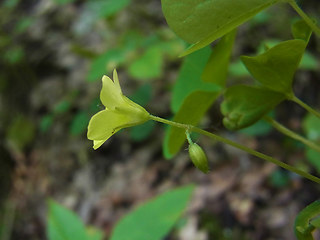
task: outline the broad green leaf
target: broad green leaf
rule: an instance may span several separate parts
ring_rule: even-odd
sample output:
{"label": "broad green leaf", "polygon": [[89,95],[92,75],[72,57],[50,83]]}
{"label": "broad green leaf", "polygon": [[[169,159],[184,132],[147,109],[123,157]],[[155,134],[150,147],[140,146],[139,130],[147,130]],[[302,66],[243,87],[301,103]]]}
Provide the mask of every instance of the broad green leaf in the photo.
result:
{"label": "broad green leaf", "polygon": [[312,225],[310,225],[310,221],[320,215],[320,201],[318,200],[309,205],[301,211],[300,212],[296,218],[295,223],[295,233],[298,240],[315,240],[312,236],[312,231],[316,228]]}
{"label": "broad green leaf", "polygon": [[320,140],[320,119],[318,118],[314,115],[309,113],[304,118],[302,123],[302,127],[308,139],[315,141]]}
{"label": "broad green leaf", "polygon": [[206,83],[201,80],[201,76],[209,58],[211,53],[210,47],[207,47],[190,55],[184,59],[184,61],[180,69],[176,82],[174,86],[172,95],[171,108],[173,112],[177,112],[182,105],[184,100],[188,95],[194,91],[198,90],[211,91],[217,91],[219,88],[219,86],[211,83]]}
{"label": "broad green leaf", "polygon": [[243,23],[247,21],[261,11],[266,8],[282,0],[248,0],[244,1],[224,0],[162,0],[162,9],[167,22],[171,29],[180,37],[186,41],[195,44],[184,53],[188,54],[201,48],[209,44],[215,40],[221,37]]}
{"label": "broad green leaf", "polygon": [[129,74],[133,77],[140,80],[149,80],[153,78],[156,78],[161,77],[162,72],[163,60],[163,54],[161,50],[161,49],[156,46],[151,46],[153,47],[148,48],[142,56],[134,61],[133,61],[129,67]]}
{"label": "broad green leaf", "polygon": [[271,90],[285,94],[289,97],[292,93],[292,83],[294,74],[299,65],[301,59],[303,55],[306,46],[306,42],[302,40],[289,40],[281,43],[271,48],[263,54],[254,57],[242,56],[241,58],[244,63],[249,71],[253,76],[257,80],[265,87]]}
{"label": "broad green leaf", "polygon": [[[220,91],[213,92],[199,91],[194,91],[185,99],[182,105],[179,110],[174,117],[173,121],[193,125],[197,125],[212,104],[219,95]],[[168,127],[166,131],[166,136],[163,144],[164,154],[167,159],[172,158],[175,154],[179,152],[184,143],[186,139],[185,134],[185,130],[179,128],[173,127]]]}
{"label": "broad green leaf", "polygon": [[86,231],[85,226],[79,217],[69,210],[63,207],[54,201],[49,199],[49,210],[48,215],[47,232],[47,236],[49,240],[86,240],[88,239]]}
{"label": "broad green leaf", "polygon": [[227,89],[224,95],[224,100],[221,105],[221,111],[224,116],[223,122],[226,128],[233,130],[240,129],[249,126],[257,121],[261,118],[271,110],[285,98],[283,94],[268,90],[263,88],[251,86],[241,85],[236,85]]}
{"label": "broad green leaf", "polygon": [[295,39],[300,39],[306,41],[304,42],[309,42],[309,40],[311,36],[312,32],[311,28],[307,25],[305,21],[301,19],[300,19],[296,21],[291,25],[291,30],[292,34]]}
{"label": "broad green leaf", "polygon": [[190,185],[167,192],[147,202],[135,209],[121,220],[118,223],[115,227],[112,233],[111,240],[162,240],[169,232],[181,216],[186,207],[189,200],[194,189],[194,185]]}
{"label": "broad green leaf", "polygon": [[234,30],[229,33],[225,35],[213,49],[210,57],[206,65],[202,74],[202,78],[204,82],[209,82],[214,83],[222,87],[225,87],[226,80],[227,76],[229,63],[236,34],[236,30]]}

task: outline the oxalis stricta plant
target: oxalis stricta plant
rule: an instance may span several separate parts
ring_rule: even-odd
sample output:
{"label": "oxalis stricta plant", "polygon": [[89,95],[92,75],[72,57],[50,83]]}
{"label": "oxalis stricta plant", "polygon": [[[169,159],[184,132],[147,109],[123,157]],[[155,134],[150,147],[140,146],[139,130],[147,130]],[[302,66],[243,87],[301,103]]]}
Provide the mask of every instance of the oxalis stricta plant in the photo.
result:
{"label": "oxalis stricta plant", "polygon": [[[186,57],[190,61],[195,61],[201,65],[200,70],[195,73],[188,72],[198,76],[202,81],[195,84],[194,89],[186,89],[181,100],[177,101],[173,98],[173,107],[175,115],[172,121],[150,114],[143,108],[130,100],[122,94],[117,74],[114,72],[113,82],[110,78],[104,76],[100,98],[106,109],[93,116],[88,126],[88,138],[94,141],[94,149],[98,148],[110,137],[120,129],[137,125],[151,120],[170,125],[166,138],[165,149],[167,156],[172,157],[180,150],[186,140],[188,141],[190,158],[196,167],[205,173],[209,171],[207,158],[200,146],[192,142],[190,133],[195,132],[206,136],[214,140],[225,143],[242,150],[250,154],[275,164],[319,184],[320,178],[286,163],[215,134],[196,127],[203,116],[220,95],[224,99],[221,105],[221,111],[224,116],[223,123],[229,130],[236,130],[250,126],[259,120],[264,119],[280,132],[301,142],[319,153],[320,149],[318,142],[306,138],[290,130],[269,116],[267,114],[283,101],[288,100],[297,103],[311,114],[320,119],[320,113],[299,99],[294,93],[292,86],[295,73],[299,66],[309,42],[312,32],[320,38],[320,30],[316,23],[305,14],[294,0],[248,0],[244,1],[232,0],[162,0],[162,10],[170,28],[180,37],[192,45],[180,55]],[[256,85],[234,85],[227,88],[226,81],[230,57],[235,40],[237,27],[244,23],[263,10],[278,3],[287,3],[303,18],[293,23],[291,27],[293,39],[281,42],[275,45],[267,45],[264,52],[256,56],[242,56],[241,60],[249,72],[256,81]],[[295,226],[296,235],[300,240],[312,239],[312,231],[320,226],[319,216],[320,212],[320,202],[315,202],[300,213]],[[218,44],[212,49],[207,45],[219,38],[221,38]],[[181,85],[178,79],[176,85],[178,89]],[[188,68],[187,60],[182,67]]]}

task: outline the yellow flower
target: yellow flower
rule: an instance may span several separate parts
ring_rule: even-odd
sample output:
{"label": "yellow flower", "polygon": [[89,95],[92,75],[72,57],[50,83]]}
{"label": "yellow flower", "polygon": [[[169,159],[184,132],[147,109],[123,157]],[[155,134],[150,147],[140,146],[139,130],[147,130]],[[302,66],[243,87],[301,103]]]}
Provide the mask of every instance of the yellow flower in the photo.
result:
{"label": "yellow flower", "polygon": [[119,83],[118,76],[116,70],[114,70],[113,75],[114,83],[108,76],[103,76],[102,81],[102,89],[100,95],[101,102],[105,106],[105,110],[103,110],[94,115],[89,122],[87,135],[88,139],[92,140],[94,141],[93,146],[94,150],[98,148],[116,132],[123,128],[129,127],[141,124],[150,119],[150,115],[144,108],[137,104],[132,101],[122,94],[121,88]]}

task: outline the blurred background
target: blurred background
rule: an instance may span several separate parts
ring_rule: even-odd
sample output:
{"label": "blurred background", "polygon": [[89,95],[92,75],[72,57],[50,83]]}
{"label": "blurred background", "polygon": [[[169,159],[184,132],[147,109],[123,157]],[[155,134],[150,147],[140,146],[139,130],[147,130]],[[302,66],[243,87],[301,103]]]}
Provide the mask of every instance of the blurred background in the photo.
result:
{"label": "blurred background", "polygon": [[[169,29],[162,14],[160,0],[3,0],[0,4],[0,217],[1,240],[12,239],[46,239],[47,198],[52,198],[76,212],[84,222],[102,230],[107,239],[117,221],[138,204],[166,190],[189,183],[196,183],[196,188],[191,203],[184,217],[185,223],[175,229],[166,239],[294,239],[293,230],[294,219],[298,211],[319,197],[320,188],[315,184],[233,148],[219,143],[214,144],[203,136],[198,140],[207,153],[212,172],[206,175],[195,169],[188,157],[187,146],[174,159],[166,160],[161,152],[165,129],[161,124],[151,122],[119,132],[97,150],[93,150],[91,141],[86,138],[87,125],[91,116],[103,109],[99,96],[103,74],[111,76],[113,69],[117,68],[123,92],[154,115],[171,119],[172,113],[170,109],[171,93],[183,59],[177,56],[188,46]],[[249,128],[238,132],[226,132],[221,122],[222,117],[219,110],[219,100],[209,112],[201,125],[210,130],[318,175],[320,170],[320,155],[305,148],[301,144],[278,133],[263,121]],[[235,44],[228,79],[229,83],[246,82],[251,78],[239,60],[240,55],[257,53],[265,44],[291,39],[290,25],[297,15],[288,5],[278,5],[260,13],[249,22],[240,27]],[[319,71],[320,39],[312,36],[302,65],[296,75],[295,92],[299,98],[318,109],[320,105],[320,75]],[[320,123],[309,117],[303,109],[292,103],[285,102],[279,106],[274,114],[280,122],[299,133],[307,135],[313,133],[320,139]],[[318,0],[301,1],[302,8],[311,16],[319,20],[320,4]]]}

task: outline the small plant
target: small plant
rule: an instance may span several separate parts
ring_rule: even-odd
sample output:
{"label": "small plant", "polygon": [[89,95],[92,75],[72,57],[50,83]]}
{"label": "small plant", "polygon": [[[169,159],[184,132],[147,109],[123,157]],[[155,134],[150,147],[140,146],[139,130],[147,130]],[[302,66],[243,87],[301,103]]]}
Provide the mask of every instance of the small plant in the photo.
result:
{"label": "small plant", "polygon": [[[225,0],[218,0],[201,1],[191,0],[183,3],[179,0],[162,0],[162,9],[169,26],[180,37],[192,45],[180,56],[186,56],[173,91],[172,109],[175,115],[172,121],[150,114],[143,108],[124,97],[121,90],[116,72],[114,72],[114,83],[108,77],[103,77],[103,85],[100,98],[106,109],[98,113],[91,119],[88,129],[88,138],[94,141],[94,149],[96,149],[113,134],[123,128],[134,126],[150,120],[156,121],[169,125],[164,142],[164,151],[167,158],[173,157],[181,148],[187,139],[189,143],[189,153],[192,161],[197,168],[204,172],[208,172],[207,158],[201,147],[191,141],[190,133],[193,132],[204,135],[216,141],[223,142],[250,154],[270,162],[319,184],[320,178],[286,163],[215,134],[196,127],[206,112],[219,96],[223,96],[223,101],[220,107],[224,116],[223,121],[224,126],[231,130],[238,130],[250,126],[263,119],[283,134],[301,142],[313,151],[320,152],[320,148],[316,139],[306,138],[290,130],[268,115],[277,105],[286,100],[294,102],[306,110],[316,118],[320,119],[320,113],[302,101],[295,95],[292,87],[294,76],[303,58],[312,33],[320,37],[320,28],[300,8],[294,0],[249,0],[245,1]],[[291,28],[293,39],[277,43],[272,46],[265,46],[265,51],[255,56],[242,56],[241,60],[247,70],[257,82],[253,85],[234,85],[226,88],[226,81],[230,57],[236,36],[236,28],[247,21],[266,8],[279,3],[287,3],[303,18],[292,24]],[[310,216],[314,217],[319,215],[318,202],[301,212],[297,219],[296,226],[296,234],[299,239],[312,239],[311,231],[319,226],[318,219],[310,221]],[[212,49],[207,45],[221,37],[218,44]],[[308,218],[303,214],[307,211]]]}

